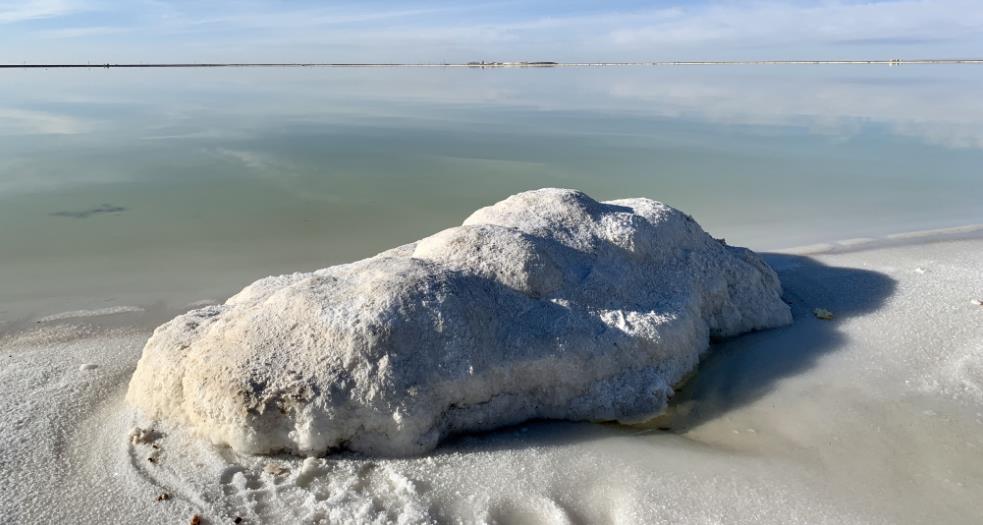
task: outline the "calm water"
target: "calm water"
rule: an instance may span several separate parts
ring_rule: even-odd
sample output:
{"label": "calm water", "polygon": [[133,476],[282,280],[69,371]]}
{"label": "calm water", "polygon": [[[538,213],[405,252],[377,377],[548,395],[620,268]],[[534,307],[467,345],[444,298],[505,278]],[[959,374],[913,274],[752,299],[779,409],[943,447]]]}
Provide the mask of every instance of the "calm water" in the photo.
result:
{"label": "calm water", "polygon": [[311,269],[366,256],[459,223],[470,211],[519,191],[546,186],[574,187],[602,199],[647,195],[690,212],[714,235],[758,249],[983,222],[983,68],[972,66],[721,66],[709,67],[483,70],[457,69],[279,69],[0,71],[0,321],[78,308],[220,298],[261,275]]}

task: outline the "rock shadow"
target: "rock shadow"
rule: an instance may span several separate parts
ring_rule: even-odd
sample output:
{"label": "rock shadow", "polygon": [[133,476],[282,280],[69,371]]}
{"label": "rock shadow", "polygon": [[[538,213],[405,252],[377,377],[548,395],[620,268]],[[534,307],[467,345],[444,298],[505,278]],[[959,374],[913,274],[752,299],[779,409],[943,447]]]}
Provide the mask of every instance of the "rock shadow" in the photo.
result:
{"label": "rock shadow", "polygon": [[[783,299],[791,305],[794,321],[789,326],[750,333],[727,339],[714,341],[692,377],[678,389],[665,415],[643,425],[624,426],[615,424],[593,425],[569,421],[533,420],[487,432],[457,434],[446,439],[431,455],[486,452],[519,448],[567,445],[604,438],[659,431],[680,433],[755,401],[770,392],[782,379],[806,372],[824,356],[834,352],[845,343],[846,337],[837,327],[842,321],[877,311],[894,293],[896,281],[884,274],[862,269],[828,266],[808,256],[769,253],[762,255],[778,273],[783,283]],[[815,307],[833,311],[834,319],[830,321],[818,320],[812,312]]]}
{"label": "rock shadow", "polygon": [[[862,269],[828,266],[808,256],[769,253],[762,255],[779,275],[783,285],[783,298],[791,306],[794,320],[790,326],[751,333],[712,343],[693,377],[677,391],[667,415],[651,423],[650,428],[683,432],[756,400],[772,391],[780,380],[808,371],[824,356],[837,351],[846,341],[846,337],[837,327],[844,320],[869,314],[879,309],[894,293],[897,281],[884,274]],[[829,309],[835,317],[831,320],[820,320],[812,313],[815,308]]]}

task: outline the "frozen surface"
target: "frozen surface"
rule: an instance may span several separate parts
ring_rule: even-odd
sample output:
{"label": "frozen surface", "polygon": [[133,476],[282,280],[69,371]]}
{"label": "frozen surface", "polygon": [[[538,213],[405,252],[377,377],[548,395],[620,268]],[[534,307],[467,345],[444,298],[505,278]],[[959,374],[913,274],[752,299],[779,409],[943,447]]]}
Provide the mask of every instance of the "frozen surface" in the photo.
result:
{"label": "frozen surface", "polygon": [[[313,458],[250,456],[212,445],[176,427],[152,424],[133,413],[123,399],[148,331],[99,328],[67,320],[0,337],[0,511],[6,523],[185,523],[197,512],[213,523],[229,523],[238,516],[246,523],[684,523],[707,524],[732,523],[980,523],[983,519],[983,402],[980,398],[983,308],[971,302],[983,296],[982,239],[939,242],[944,236],[883,248],[859,245],[834,253],[766,255],[781,278],[796,320],[791,326],[742,336],[716,345],[661,418],[642,426],[539,422],[453,439],[418,458],[380,460],[352,454]],[[147,440],[130,441],[134,426],[148,430]],[[815,307],[833,312],[832,322],[814,318]],[[82,364],[97,364],[95,369],[79,371]]]}
{"label": "frozen surface", "polygon": [[694,368],[711,339],[791,323],[777,276],[755,253],[714,240],[688,215],[648,198],[600,202],[574,190],[544,189],[519,194],[475,212],[461,225],[366,260],[307,273],[270,277],[251,284],[224,304],[194,310],[160,327],[148,341],[126,398],[150,417],[185,425],[214,442],[247,453],[288,452],[317,455],[338,447],[371,454],[406,455],[429,451],[450,434],[495,428],[532,419],[639,422],[661,414],[676,383]]}

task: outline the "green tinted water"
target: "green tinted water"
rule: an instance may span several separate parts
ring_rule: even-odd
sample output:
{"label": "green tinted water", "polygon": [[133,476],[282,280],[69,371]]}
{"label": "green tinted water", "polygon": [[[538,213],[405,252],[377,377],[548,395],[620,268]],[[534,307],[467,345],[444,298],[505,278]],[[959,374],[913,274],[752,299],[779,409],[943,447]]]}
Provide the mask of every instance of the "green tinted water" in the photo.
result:
{"label": "green tinted water", "polygon": [[484,70],[460,69],[275,69],[0,71],[0,321],[76,308],[220,298],[258,277],[358,259],[460,223],[473,210],[519,191],[548,186],[579,188],[600,199],[647,195],[692,213],[711,234],[758,249],[983,222],[983,69],[972,66],[720,66],[706,67]]}

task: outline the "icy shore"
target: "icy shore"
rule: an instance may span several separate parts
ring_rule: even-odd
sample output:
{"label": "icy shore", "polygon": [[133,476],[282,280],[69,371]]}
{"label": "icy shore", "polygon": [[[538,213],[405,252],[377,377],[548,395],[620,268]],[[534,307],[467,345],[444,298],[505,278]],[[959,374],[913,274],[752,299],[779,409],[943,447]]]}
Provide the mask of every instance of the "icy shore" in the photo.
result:
{"label": "icy shore", "polygon": [[[978,499],[983,489],[983,351],[983,309],[972,301],[983,298],[983,276],[979,264],[983,235],[938,233],[897,242],[841,245],[832,253],[764,255],[780,276],[795,317],[793,325],[738,337],[715,345],[697,373],[673,399],[668,414],[647,428],[543,421],[452,440],[423,457],[384,461],[349,453],[320,458],[248,456],[212,445],[175,425],[154,425],[151,442],[130,442],[130,427],[151,425],[128,408],[123,396],[150,330],[103,327],[108,317],[93,318],[98,324],[74,318],[30,325],[15,333],[0,334],[0,468],[0,510],[6,523],[91,522],[187,523],[194,513],[213,523],[376,523],[776,523],[978,524],[983,518]],[[816,319],[814,308],[832,311],[833,321]],[[148,314],[130,313],[132,323],[142,327]]]}

